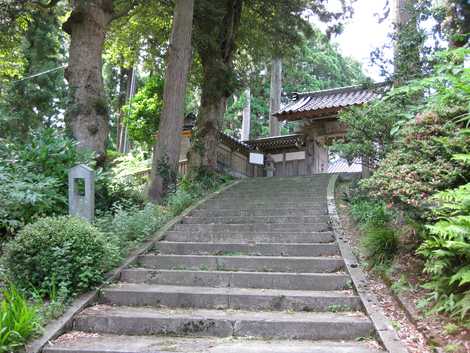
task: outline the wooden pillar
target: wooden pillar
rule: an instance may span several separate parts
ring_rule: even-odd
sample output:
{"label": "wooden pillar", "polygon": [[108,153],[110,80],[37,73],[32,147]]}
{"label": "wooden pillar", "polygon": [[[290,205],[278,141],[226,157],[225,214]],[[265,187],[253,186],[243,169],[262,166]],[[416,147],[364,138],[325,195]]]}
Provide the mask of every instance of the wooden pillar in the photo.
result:
{"label": "wooden pillar", "polygon": [[251,111],[251,97],[250,88],[246,88],[245,93],[246,103],[242,113],[242,122],[241,141],[245,141],[249,140],[250,136]]}
{"label": "wooden pillar", "polygon": [[278,119],[273,114],[277,113],[280,109],[281,98],[282,88],[282,61],[280,57],[276,57],[272,59],[271,72],[270,102],[270,113],[269,122],[270,136],[280,136],[280,124]]}
{"label": "wooden pillar", "polygon": [[283,155],[282,168],[283,172],[282,170],[282,175],[280,176],[287,176],[286,159],[286,154],[284,151]]}
{"label": "wooden pillar", "polygon": [[306,171],[306,175],[312,175],[314,174],[315,152],[315,140],[313,135],[307,134],[305,137],[305,159]]}

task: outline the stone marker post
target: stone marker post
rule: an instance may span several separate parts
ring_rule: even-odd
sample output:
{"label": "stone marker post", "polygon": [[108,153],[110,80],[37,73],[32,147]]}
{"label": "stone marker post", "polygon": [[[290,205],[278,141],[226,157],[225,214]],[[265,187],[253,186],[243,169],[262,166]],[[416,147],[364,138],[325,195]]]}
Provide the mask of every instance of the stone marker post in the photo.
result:
{"label": "stone marker post", "polygon": [[95,204],[95,171],[85,165],[81,164],[70,169],[69,174],[69,184],[68,188],[69,200],[69,215],[80,217],[92,222],[94,218]]}

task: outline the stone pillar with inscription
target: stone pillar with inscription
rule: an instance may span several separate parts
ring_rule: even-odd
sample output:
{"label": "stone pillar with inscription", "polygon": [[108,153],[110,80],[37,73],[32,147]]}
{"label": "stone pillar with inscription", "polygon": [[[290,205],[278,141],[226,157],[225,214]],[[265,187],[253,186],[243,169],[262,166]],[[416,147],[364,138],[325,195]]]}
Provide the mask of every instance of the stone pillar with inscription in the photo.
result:
{"label": "stone pillar with inscription", "polygon": [[68,189],[69,203],[69,215],[83,218],[93,223],[95,210],[95,171],[87,166],[82,164],[80,164],[70,169],[68,181],[69,181]]}

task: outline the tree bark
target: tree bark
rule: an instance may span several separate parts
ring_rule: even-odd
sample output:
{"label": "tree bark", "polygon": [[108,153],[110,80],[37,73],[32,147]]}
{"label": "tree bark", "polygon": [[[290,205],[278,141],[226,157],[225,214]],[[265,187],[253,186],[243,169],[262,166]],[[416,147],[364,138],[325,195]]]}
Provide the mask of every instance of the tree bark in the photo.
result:
{"label": "tree bark", "polygon": [[189,157],[189,166],[192,171],[197,171],[201,169],[217,170],[217,158],[218,132],[221,130],[228,97],[233,93],[233,54],[235,50],[240,22],[243,0],[224,0],[215,3],[200,1],[195,13],[195,30],[199,39],[195,43],[203,68],[203,76],[200,113],[197,122]]}
{"label": "tree bark", "polygon": [[158,202],[168,191],[170,186],[176,182],[181,144],[181,135],[184,119],[184,101],[191,58],[191,44],[193,13],[194,0],[177,0],[175,5],[173,21],[173,25],[168,57],[168,63],[165,75],[163,112],[160,119],[159,130],[159,137],[155,145],[154,150],[149,191],[149,197],[154,202]]}
{"label": "tree bark", "polygon": [[64,29],[71,37],[68,66],[65,72],[65,76],[70,86],[71,103],[66,114],[66,124],[73,137],[78,141],[78,148],[90,150],[95,152],[99,161],[105,159],[106,143],[109,129],[108,122],[108,113],[102,76],[102,52],[107,27],[112,19],[113,12],[111,0],[92,0],[88,1],[72,0],[72,13],[64,25]]}
{"label": "tree bark", "polygon": [[395,16],[396,38],[394,53],[394,69],[395,83],[400,84],[406,80],[418,77],[421,73],[420,46],[422,39],[419,33],[417,22],[418,18],[418,14],[415,8],[416,0],[395,0]]}
{"label": "tree bark", "polygon": [[282,89],[282,61],[280,57],[276,57],[272,59],[271,71],[270,102],[270,113],[269,124],[270,136],[280,136],[280,124],[278,119],[273,115],[280,110],[281,97]]}

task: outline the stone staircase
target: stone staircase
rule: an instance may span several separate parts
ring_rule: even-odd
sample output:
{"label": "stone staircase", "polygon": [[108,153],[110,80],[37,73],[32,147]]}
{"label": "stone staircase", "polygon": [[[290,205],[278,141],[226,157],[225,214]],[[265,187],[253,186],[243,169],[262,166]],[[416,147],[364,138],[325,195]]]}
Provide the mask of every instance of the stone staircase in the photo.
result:
{"label": "stone staircase", "polygon": [[247,179],[221,193],[196,209],[170,230],[151,252],[139,257],[138,262],[123,271],[119,282],[101,291],[99,303],[84,310],[74,319],[72,330],[47,346],[44,351],[48,353],[98,353],[170,352],[193,353],[198,352],[223,353],[376,353],[381,351],[363,339],[374,336],[373,324],[363,312],[362,303],[354,291],[329,224],[326,202],[327,174],[313,177]]}

